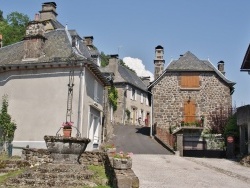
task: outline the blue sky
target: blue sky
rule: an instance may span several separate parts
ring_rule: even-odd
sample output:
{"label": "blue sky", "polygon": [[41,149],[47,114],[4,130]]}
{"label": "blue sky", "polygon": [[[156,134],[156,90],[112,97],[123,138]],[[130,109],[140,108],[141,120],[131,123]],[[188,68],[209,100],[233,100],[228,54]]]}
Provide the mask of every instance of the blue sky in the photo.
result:
{"label": "blue sky", "polygon": [[[58,17],[57,18],[62,24],[67,25],[69,29],[76,29],[80,36],[94,36],[94,43],[98,49],[106,54],[115,54],[119,52],[120,58],[129,57],[141,60],[147,70],[154,72],[154,50],[157,45],[163,45],[165,52],[164,57],[166,61],[165,67],[170,62],[171,58],[178,59],[180,54],[190,51],[200,59],[209,59],[216,66],[219,61],[223,60],[225,64],[226,77],[230,80],[236,82],[235,89],[233,96],[233,103],[237,106],[250,104],[250,76],[245,72],[240,72],[240,67],[250,41],[250,15],[249,13],[250,1],[246,0],[237,1],[233,0],[211,0],[207,1],[203,0],[125,0],[62,0],[56,0]],[[35,15],[41,8],[42,3],[49,1],[35,0],[0,0],[0,10],[4,11],[4,16],[14,11],[16,11],[26,14],[33,20]]]}

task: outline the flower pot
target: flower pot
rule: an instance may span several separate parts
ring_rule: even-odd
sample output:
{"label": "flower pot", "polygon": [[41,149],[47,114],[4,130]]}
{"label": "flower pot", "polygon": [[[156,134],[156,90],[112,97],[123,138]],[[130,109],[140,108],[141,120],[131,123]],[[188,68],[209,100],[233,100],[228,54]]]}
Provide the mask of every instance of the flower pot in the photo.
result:
{"label": "flower pot", "polygon": [[122,170],[131,169],[132,167],[132,158],[113,158],[113,168],[116,169]]}
{"label": "flower pot", "polygon": [[66,137],[71,137],[72,129],[65,129],[64,127],[63,132],[63,136]]}
{"label": "flower pot", "polygon": [[108,153],[115,153],[116,152],[116,148],[105,148],[105,151]]}

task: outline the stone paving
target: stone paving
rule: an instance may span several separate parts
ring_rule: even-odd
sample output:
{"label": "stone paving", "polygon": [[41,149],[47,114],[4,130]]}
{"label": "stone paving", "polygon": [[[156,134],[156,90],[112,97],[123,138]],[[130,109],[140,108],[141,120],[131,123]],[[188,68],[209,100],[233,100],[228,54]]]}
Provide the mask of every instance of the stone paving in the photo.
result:
{"label": "stone paving", "polygon": [[238,187],[243,188],[249,188],[250,182],[250,168],[243,166],[236,162],[224,159],[196,158],[181,157],[174,155],[163,155],[135,154],[133,157],[133,164],[132,168],[139,179],[140,183],[140,188],[174,188],[178,187],[193,188],[197,187],[201,188],[219,188],[223,187],[232,188]]}

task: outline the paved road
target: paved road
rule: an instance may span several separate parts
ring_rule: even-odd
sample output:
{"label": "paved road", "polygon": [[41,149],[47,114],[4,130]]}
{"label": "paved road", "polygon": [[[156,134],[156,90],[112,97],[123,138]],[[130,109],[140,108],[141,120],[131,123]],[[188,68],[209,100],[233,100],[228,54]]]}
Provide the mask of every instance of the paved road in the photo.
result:
{"label": "paved road", "polygon": [[250,168],[242,166],[235,162],[224,159],[191,158],[185,157],[181,157],[174,155],[133,155],[133,164],[132,168],[135,173],[138,177],[140,182],[140,188],[198,188],[250,188]]}
{"label": "paved road", "polygon": [[135,154],[173,154],[170,152],[161,145],[156,141],[149,136],[150,134],[150,128],[148,127],[131,126],[123,125],[118,125],[120,126],[115,126],[114,133],[113,141],[117,149],[117,151],[131,152]]}
{"label": "paved road", "polygon": [[250,168],[242,166],[235,162],[225,159],[198,158],[180,157],[172,154],[153,139],[149,138],[149,128],[145,127],[144,128],[131,126],[116,126],[114,132],[114,136],[113,140],[116,146],[118,151],[134,152],[132,169],[138,177],[140,182],[140,188],[214,188],[237,188],[235,187],[244,188],[250,188]]}

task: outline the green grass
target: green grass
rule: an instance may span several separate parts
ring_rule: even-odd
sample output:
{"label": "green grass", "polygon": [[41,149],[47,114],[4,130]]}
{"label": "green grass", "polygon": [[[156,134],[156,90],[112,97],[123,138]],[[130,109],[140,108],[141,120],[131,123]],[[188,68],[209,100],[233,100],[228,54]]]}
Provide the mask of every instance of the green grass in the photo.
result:
{"label": "green grass", "polygon": [[20,174],[25,170],[23,169],[21,170],[19,170],[7,173],[3,175],[0,175],[0,185],[10,178],[18,176]]}
{"label": "green grass", "polygon": [[[104,166],[99,166],[101,165],[97,166],[93,165],[88,165],[88,169],[94,173],[94,175],[92,179],[94,183],[95,183],[99,186],[96,186],[96,188],[111,188],[111,187],[107,185],[102,185],[105,183],[103,182],[108,182],[108,179],[106,175]],[[83,187],[86,188],[88,187]]]}

